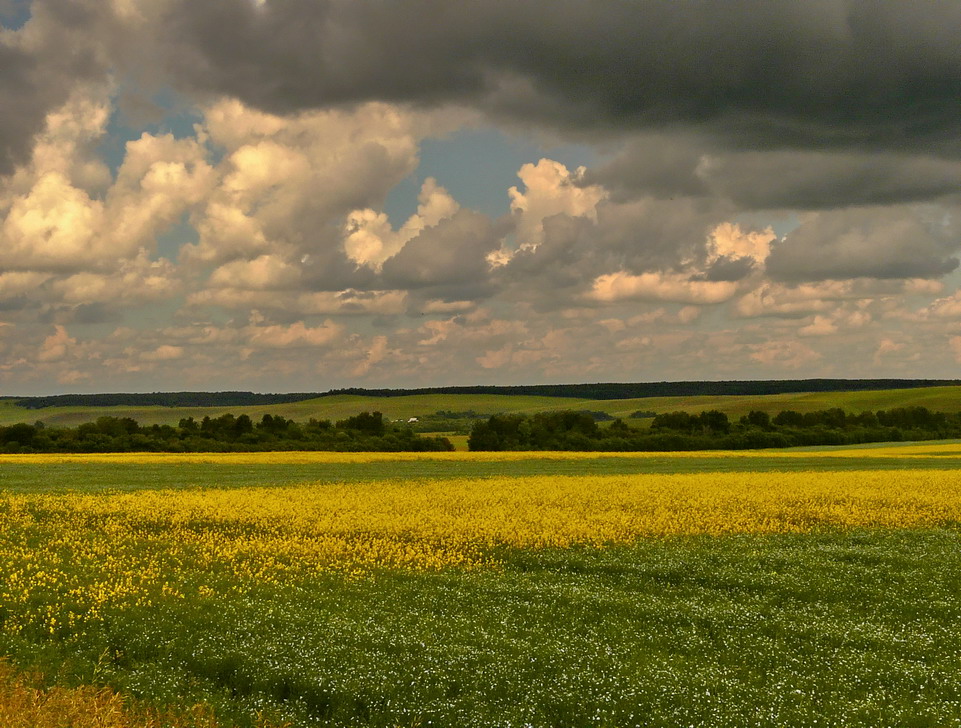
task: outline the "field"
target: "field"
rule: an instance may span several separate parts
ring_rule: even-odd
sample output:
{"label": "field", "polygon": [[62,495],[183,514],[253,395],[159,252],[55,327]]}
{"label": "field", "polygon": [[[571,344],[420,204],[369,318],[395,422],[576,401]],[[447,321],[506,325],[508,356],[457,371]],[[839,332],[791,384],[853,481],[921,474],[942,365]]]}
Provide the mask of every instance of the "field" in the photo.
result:
{"label": "field", "polygon": [[80,715],[71,725],[218,726],[961,726],[961,444],[942,443],[820,451],[662,454],[456,453],[410,455],[313,453],[209,455],[0,456],[0,657],[0,717],[33,714],[32,722],[0,721],[5,726],[62,726],[64,710]]}
{"label": "field", "polygon": [[192,416],[199,419],[206,415],[216,417],[228,412],[238,415],[244,413],[258,419],[266,413],[303,421],[310,418],[338,420],[365,411],[380,411],[392,419],[407,419],[440,411],[465,412],[469,410],[486,415],[504,412],[528,413],[566,409],[600,411],[625,419],[638,410],[661,412],[683,410],[694,412],[717,409],[736,419],[753,409],[768,411],[772,415],[782,410],[789,409],[805,412],[837,407],[853,412],[921,405],[934,411],[961,412],[961,387],[927,387],[929,388],[851,392],[829,392],[755,396],[665,397],[619,400],[600,400],[548,397],[497,395],[419,395],[392,397],[338,395],[289,404],[243,407],[59,407],[30,410],[19,407],[11,400],[0,400],[0,425],[41,420],[49,425],[75,426],[104,414],[121,417],[132,417],[142,424],[176,424],[181,418]]}

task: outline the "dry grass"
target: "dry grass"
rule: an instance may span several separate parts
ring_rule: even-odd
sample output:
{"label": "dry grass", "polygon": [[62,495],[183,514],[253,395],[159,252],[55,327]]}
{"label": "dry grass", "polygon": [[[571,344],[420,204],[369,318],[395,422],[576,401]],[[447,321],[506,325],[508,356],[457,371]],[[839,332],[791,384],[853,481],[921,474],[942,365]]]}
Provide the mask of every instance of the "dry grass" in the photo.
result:
{"label": "dry grass", "polygon": [[[90,686],[44,688],[36,677],[19,673],[8,664],[0,661],[0,727],[5,728],[228,728],[217,721],[209,709],[201,705],[175,711],[163,711],[139,704],[107,688]],[[287,728],[290,724],[278,725],[260,721],[258,725],[263,728]]]}

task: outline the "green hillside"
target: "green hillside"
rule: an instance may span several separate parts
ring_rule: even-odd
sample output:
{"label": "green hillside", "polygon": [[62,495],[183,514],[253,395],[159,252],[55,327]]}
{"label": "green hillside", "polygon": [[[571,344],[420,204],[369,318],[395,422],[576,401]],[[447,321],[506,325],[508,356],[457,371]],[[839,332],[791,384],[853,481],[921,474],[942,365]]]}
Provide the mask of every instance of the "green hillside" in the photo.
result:
{"label": "green hillside", "polygon": [[837,407],[852,412],[921,405],[936,411],[961,412],[961,386],[855,392],[828,392],[746,396],[663,397],[655,398],[602,400],[510,395],[428,394],[388,397],[337,395],[292,403],[241,407],[56,407],[28,410],[17,406],[15,400],[0,400],[0,425],[39,420],[49,425],[72,426],[106,415],[134,418],[142,424],[175,424],[183,417],[216,417],[224,413],[245,414],[258,419],[265,413],[280,415],[300,421],[312,418],[338,420],[365,410],[379,411],[392,420],[428,415],[441,410],[456,412],[472,411],[486,415],[505,412],[526,413],[566,409],[603,411],[617,417],[626,417],[638,410],[661,412],[680,410],[695,412],[717,408],[735,419],[753,409],[766,411],[772,414],[788,409],[804,412]]}

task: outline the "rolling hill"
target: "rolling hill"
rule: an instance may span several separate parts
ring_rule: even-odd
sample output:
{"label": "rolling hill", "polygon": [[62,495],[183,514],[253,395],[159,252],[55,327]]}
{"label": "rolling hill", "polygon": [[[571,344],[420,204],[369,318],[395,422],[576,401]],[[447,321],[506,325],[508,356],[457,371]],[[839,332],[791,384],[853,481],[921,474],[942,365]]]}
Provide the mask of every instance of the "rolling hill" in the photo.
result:
{"label": "rolling hill", "polygon": [[338,420],[365,410],[380,411],[393,420],[427,415],[443,410],[454,412],[472,411],[484,415],[511,412],[527,413],[570,409],[600,411],[619,417],[627,417],[639,410],[658,412],[681,410],[693,412],[716,409],[736,418],[753,409],[766,411],[772,414],[788,409],[804,412],[836,407],[852,412],[921,405],[930,409],[950,412],[961,411],[961,385],[851,391],[825,391],[770,394],[677,396],[605,399],[509,394],[423,393],[402,395],[332,394],[295,401],[267,404],[200,406],[169,406],[147,405],[87,406],[78,404],[27,409],[15,398],[0,399],[0,425],[40,421],[53,426],[75,426],[103,415],[134,418],[142,424],[176,424],[182,417],[215,417],[228,412],[259,418],[266,413],[298,420],[313,418]]}

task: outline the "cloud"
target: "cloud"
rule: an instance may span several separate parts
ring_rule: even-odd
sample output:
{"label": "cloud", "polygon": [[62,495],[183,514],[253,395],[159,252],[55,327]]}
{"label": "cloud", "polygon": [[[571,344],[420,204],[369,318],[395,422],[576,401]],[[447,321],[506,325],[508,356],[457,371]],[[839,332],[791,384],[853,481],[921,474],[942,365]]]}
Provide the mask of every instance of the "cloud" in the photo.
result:
{"label": "cloud", "polygon": [[[729,280],[708,281],[710,272],[707,267],[709,235],[724,218],[724,211],[710,204],[702,205],[689,199],[661,200],[646,198],[624,203],[601,199],[596,205],[596,218],[558,213],[544,219],[542,241],[537,245],[510,250],[493,269],[493,278],[512,295],[537,301],[539,308],[564,308],[575,298],[612,301],[635,296],[668,296],[662,300],[703,300],[717,297],[719,291],[730,289]],[[717,278],[742,278],[754,264],[749,261],[734,276],[730,270]],[[718,270],[735,261],[714,257]],[[635,281],[633,293],[627,289],[629,280],[645,275],[644,281]],[[653,275],[663,277],[655,287]],[[687,281],[700,281],[695,285],[686,285]],[[681,283],[688,290],[680,293]],[[668,282],[674,289],[668,293]]]}
{"label": "cloud", "polygon": [[263,290],[227,287],[203,289],[187,295],[187,310],[211,306],[244,312],[259,309],[286,316],[338,315],[347,316],[380,315],[397,315],[407,311],[408,293],[401,290],[386,290],[360,291],[354,290],[310,292]]}
{"label": "cloud", "polygon": [[246,340],[246,345],[254,349],[283,349],[297,347],[322,347],[329,346],[342,336],[344,330],[339,326],[328,320],[322,326],[310,327],[301,322],[297,322],[288,326],[276,325],[262,325],[253,324],[243,331]]}
{"label": "cloud", "polygon": [[655,272],[633,275],[620,271],[595,278],[590,297],[601,302],[613,302],[627,300],[669,301],[682,303],[705,304],[714,304],[728,300],[736,293],[737,287],[735,283],[727,281],[714,281],[694,280],[682,274]]}
{"label": "cloud", "polygon": [[170,345],[162,345],[151,351],[147,351],[140,354],[141,360],[150,362],[159,361],[170,361],[180,359],[184,356],[184,351],[183,347]]}
{"label": "cloud", "polygon": [[[395,232],[384,214],[377,211],[390,189],[414,170],[418,161],[419,141],[426,134],[447,128],[451,117],[443,113],[421,114],[383,104],[367,104],[351,110],[318,111],[283,117],[254,110],[234,100],[221,100],[206,107],[199,135],[225,154],[215,169],[217,182],[190,218],[200,240],[182,247],[181,262],[200,276],[216,265],[207,282],[211,292],[199,291],[189,299],[195,305],[210,302],[228,306],[237,306],[244,290],[286,289],[303,295],[350,290],[382,291],[395,285],[378,280],[383,265],[413,239],[454,216],[459,206],[444,189],[429,179],[423,184],[418,210]],[[261,299],[252,305],[267,305]]]}
{"label": "cloud", "polygon": [[115,240],[127,246],[144,246],[152,249],[157,235],[204,201],[211,192],[215,181],[215,171],[206,158],[207,152],[196,139],[177,140],[171,134],[155,135],[144,133],[140,138],[126,143],[124,160],[118,171],[116,180],[107,193],[106,200],[111,236]]}
{"label": "cloud", "polygon": [[922,313],[925,318],[930,317],[938,319],[961,319],[961,290],[958,290],[949,296],[938,298],[925,308]]}
{"label": "cloud", "polygon": [[[63,144],[41,141],[31,168],[12,180],[9,206],[0,231],[4,245],[0,259],[9,269],[51,271],[103,270],[115,267],[118,261],[134,257],[141,248],[153,248],[157,234],[172,224],[188,207],[201,199],[209,186],[210,168],[202,159],[203,153],[194,142],[176,142],[172,136],[154,137],[144,134],[140,140],[128,143],[125,161],[103,199],[93,196],[69,174],[74,151],[82,155],[75,138]],[[73,118],[83,124],[90,109],[81,103],[57,112],[52,116],[65,116],[76,110],[81,115]],[[99,119],[99,132],[107,121],[104,113]],[[90,131],[81,127],[76,133],[89,136]],[[27,186],[25,191],[17,194],[16,187]]]}
{"label": "cloud", "polygon": [[386,336],[380,335],[374,337],[364,359],[356,364],[352,371],[353,376],[363,376],[369,373],[371,368],[383,361],[387,356],[389,352],[388,345],[388,340]]}
{"label": "cloud", "polygon": [[700,172],[703,160],[708,151],[717,151],[706,139],[689,133],[673,131],[668,133],[651,132],[632,134],[613,157],[592,168],[587,169],[578,183],[598,185],[607,190],[610,198],[617,202],[626,202],[645,197],[664,199],[676,197],[704,197],[711,193]]}
{"label": "cloud", "polygon": [[31,293],[48,281],[52,277],[52,273],[8,271],[0,273],[0,300],[10,300]]}
{"label": "cloud", "polygon": [[663,301],[702,305],[717,304],[729,300],[743,287],[740,282],[747,278],[755,268],[763,265],[775,236],[770,228],[763,231],[742,230],[740,224],[720,223],[711,228],[699,246],[693,244],[687,247],[688,254],[682,257],[677,250],[673,270],[658,269],[635,273],[625,269],[598,275],[592,281],[588,299],[609,304],[624,301]]}
{"label": "cloud", "polygon": [[579,168],[571,172],[564,164],[543,157],[535,164],[523,164],[517,174],[523,185],[523,189],[513,186],[508,189],[513,226],[510,245],[506,242],[487,255],[487,262],[492,269],[504,267],[511,263],[517,255],[530,258],[539,247],[547,241],[548,228],[567,225],[570,220],[577,218],[596,223],[599,204],[606,198],[607,194],[603,187],[581,184],[585,174],[585,168]]}
{"label": "cloud", "polygon": [[609,190],[611,198],[621,202],[646,196],[661,198],[688,196],[726,200],[737,210],[830,210],[856,206],[897,204],[940,200],[961,193],[961,163],[951,149],[938,152],[926,149],[913,152],[878,149],[793,149],[777,150],[736,148],[752,144],[749,137],[733,148],[706,136],[667,131],[633,136],[613,158],[586,172],[580,184],[598,184]]}
{"label": "cloud", "polygon": [[211,273],[208,283],[210,287],[217,289],[236,289],[249,291],[287,289],[296,287],[300,281],[301,273],[299,268],[289,264],[277,255],[263,254],[252,260],[234,260],[219,267]]}
{"label": "cloud", "polygon": [[797,318],[837,309],[846,302],[856,303],[891,300],[901,300],[910,295],[932,295],[941,291],[941,284],[935,281],[913,279],[905,280],[879,280],[864,278],[847,280],[831,280],[808,283],[787,284],[762,280],[757,287],[737,299],[734,305],[734,313],[738,316],[747,318],[764,316],[790,318]]}
{"label": "cloud", "polygon": [[719,260],[724,259],[734,260],[747,258],[758,264],[763,264],[770,253],[771,245],[776,239],[773,230],[769,227],[762,231],[744,231],[738,223],[725,222],[716,226],[710,233],[707,245],[707,253],[708,263],[712,264]]}
{"label": "cloud", "polygon": [[487,258],[500,244],[497,230],[488,217],[472,211],[461,208],[449,218],[438,222],[435,226],[426,228],[406,243],[402,249],[383,264],[383,280],[393,288],[435,288],[441,298],[448,292],[455,300],[473,287],[485,285],[489,269]]}
{"label": "cloud", "polygon": [[511,211],[519,218],[514,233],[520,248],[535,248],[544,240],[544,219],[559,214],[571,217],[581,217],[597,222],[597,205],[607,196],[603,188],[595,185],[577,185],[578,181],[583,178],[585,171],[583,167],[570,172],[564,164],[548,159],[541,159],[535,164],[523,164],[517,174],[525,186],[522,190],[515,186],[508,190]]}
{"label": "cloud", "polygon": [[820,353],[798,341],[769,341],[753,346],[750,358],[766,366],[772,367],[776,370],[783,369],[795,370],[810,366],[822,358]]}
{"label": "cloud", "polygon": [[699,164],[698,172],[711,194],[726,197],[741,208],[750,210],[787,209],[813,210],[929,201],[961,192],[961,160],[942,159],[926,154],[845,152],[836,151],[759,151],[743,153],[706,155]]}
{"label": "cloud", "polygon": [[865,277],[885,279],[938,278],[956,269],[959,263],[955,254],[961,245],[955,223],[945,219],[944,212],[905,207],[885,208],[851,208],[836,212],[811,213],[802,217],[800,226],[773,248],[766,265],[768,273],[775,279],[785,281],[811,281]]}
{"label": "cloud", "polygon": [[[3,386],[44,381],[118,386],[211,385],[228,369],[239,387],[312,387],[361,381],[417,384],[645,377],[772,376],[789,369],[843,375],[878,366],[920,377],[913,355],[925,351],[924,371],[953,372],[950,342],[961,316],[955,272],[961,246],[961,157],[957,143],[961,92],[960,9],[946,3],[885,4],[858,0],[687,2],[538,0],[514,5],[477,0],[394,4],[362,0],[228,0],[202,4],[175,0],[33,0],[32,19],[21,29],[0,34],[0,311],[3,321]],[[474,180],[465,135],[443,135],[469,127],[502,130],[500,147],[485,140]],[[518,179],[475,197],[469,187],[509,155]],[[417,203],[398,215],[418,183]]]}
{"label": "cloud", "polygon": [[343,245],[347,257],[359,266],[366,266],[378,272],[382,269],[383,263],[398,253],[413,238],[427,228],[437,226],[441,221],[451,218],[461,207],[443,187],[439,186],[434,178],[428,177],[423,184],[418,197],[419,205],[416,213],[408,218],[399,230],[394,230],[385,214],[369,208],[352,212],[348,214]]}
{"label": "cloud", "polygon": [[151,260],[142,250],[134,259],[119,261],[116,271],[105,273],[84,271],[63,277],[49,283],[41,290],[53,294],[46,299],[73,305],[99,303],[113,303],[133,305],[167,299],[183,290],[183,283],[179,278],[175,268],[167,259]]}
{"label": "cloud", "polygon": [[[167,62],[182,83],[207,92],[230,94],[277,113],[377,99],[426,105],[467,103],[491,113],[560,127],[585,129],[644,128],[684,125],[727,139],[749,136],[770,145],[839,145],[936,146],[953,140],[961,78],[956,38],[961,12],[955,5],[931,0],[909,6],[853,0],[822,0],[802,4],[735,0],[726,3],[597,1],[588,6],[574,0],[528,2],[522,7],[478,0],[460,1],[457,13],[439,13],[437,3],[421,0],[399,6],[366,0],[269,2],[257,9],[247,0],[200,4],[171,0],[161,36],[167,49]],[[228,42],[222,29],[232,28]]]}
{"label": "cloud", "polygon": [[806,326],[800,328],[797,333],[801,336],[825,336],[837,333],[839,329],[837,323],[829,317],[820,315],[815,315],[813,321]]}
{"label": "cloud", "polygon": [[[881,339],[874,354],[873,361],[876,366],[882,364],[885,358],[890,354],[904,350],[906,344],[897,342],[890,338],[886,337]],[[961,353],[961,337],[954,337],[958,339],[957,347],[952,338],[951,344],[953,349],[956,353]]]}
{"label": "cloud", "polygon": [[63,326],[57,325],[54,333],[45,338],[36,356],[37,361],[43,363],[52,363],[64,360],[77,346],[77,340],[69,336],[66,330]]}
{"label": "cloud", "polygon": [[773,230],[769,227],[762,231],[744,231],[739,224],[725,222],[716,226],[709,234],[706,247],[705,271],[696,277],[701,280],[718,282],[727,281],[740,281],[763,266],[770,252],[772,242],[777,240]]}
{"label": "cloud", "polygon": [[471,311],[475,305],[473,301],[446,301],[438,299],[432,299],[426,301],[418,307],[419,311],[424,314],[463,313]]}
{"label": "cloud", "polygon": [[49,112],[44,130],[36,137],[30,161],[0,183],[0,265],[5,270],[0,297],[23,310],[52,311],[55,320],[99,320],[110,316],[106,309],[93,310],[100,305],[136,305],[177,295],[182,286],[177,270],[169,260],[153,256],[157,238],[210,189],[211,168],[204,162],[205,151],[194,140],[176,140],[170,135],[144,135],[126,145],[126,153],[114,179],[95,153],[111,116],[111,86],[86,84],[78,87],[63,106]]}
{"label": "cloud", "polygon": [[380,203],[392,187],[415,169],[419,139],[430,126],[426,118],[381,104],[372,104],[350,111],[318,111],[284,118],[248,108],[235,100],[222,100],[205,109],[203,132],[211,143],[226,152],[218,168],[219,182],[193,220],[201,239],[185,249],[185,259],[199,263],[221,263],[240,258],[252,259],[264,254],[286,254],[289,263],[307,256],[336,275],[348,275],[355,266],[346,257],[333,232],[319,235],[334,220],[343,219],[352,211]]}
{"label": "cloud", "polygon": [[30,18],[23,27],[15,31],[0,29],[0,107],[5,111],[0,117],[0,175],[10,174],[29,159],[37,132],[42,129],[50,112],[65,103],[77,85],[105,80],[110,66],[103,40],[111,15],[103,3],[92,0],[34,0],[30,7]]}
{"label": "cloud", "polygon": [[3,255],[4,262],[12,268],[42,270],[75,269],[104,256],[109,249],[107,242],[98,235],[104,227],[104,212],[102,203],[91,199],[85,192],[72,186],[62,174],[51,172],[40,177],[29,193],[16,199],[11,206],[2,226],[2,236],[6,245]]}

